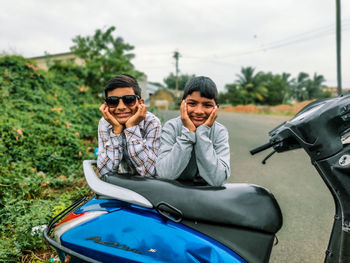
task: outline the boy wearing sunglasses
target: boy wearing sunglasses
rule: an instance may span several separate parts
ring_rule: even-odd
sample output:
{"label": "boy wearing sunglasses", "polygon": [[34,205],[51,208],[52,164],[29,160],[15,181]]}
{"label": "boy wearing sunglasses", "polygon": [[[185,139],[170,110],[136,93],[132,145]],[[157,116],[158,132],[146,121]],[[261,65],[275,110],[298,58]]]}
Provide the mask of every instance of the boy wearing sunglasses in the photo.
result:
{"label": "boy wearing sunglasses", "polygon": [[161,136],[159,153],[156,168],[158,177],[173,180],[181,180],[195,182],[202,182],[214,186],[220,186],[225,183],[230,175],[230,153],[228,139],[228,131],[223,125],[215,121],[218,113],[218,107],[217,100],[218,92],[215,84],[209,77],[197,77],[188,81],[185,86],[183,98],[180,110],[181,116],[170,120],[164,125]]}
{"label": "boy wearing sunglasses", "polygon": [[99,109],[103,116],[100,120],[98,128],[98,139],[99,147],[97,165],[101,175],[108,173],[119,173],[138,174],[142,176],[155,176],[155,164],[157,157],[157,153],[159,146],[159,137],[161,129],[161,124],[158,118],[154,115],[147,111],[147,107],[141,97],[141,90],[136,79],[130,75],[126,74],[121,74],[110,79],[105,88],[105,103],[101,105]]}

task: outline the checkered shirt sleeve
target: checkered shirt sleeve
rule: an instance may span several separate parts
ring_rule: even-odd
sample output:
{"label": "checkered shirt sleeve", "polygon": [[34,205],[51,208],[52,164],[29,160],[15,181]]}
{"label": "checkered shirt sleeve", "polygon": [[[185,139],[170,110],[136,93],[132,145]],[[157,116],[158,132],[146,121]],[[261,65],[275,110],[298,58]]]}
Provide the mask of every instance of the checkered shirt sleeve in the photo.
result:
{"label": "checkered shirt sleeve", "polygon": [[140,175],[149,177],[154,176],[156,172],[155,167],[156,162],[158,153],[160,136],[161,128],[161,124],[158,118],[157,119],[154,115],[150,118],[146,118],[144,124],[144,130],[142,131],[140,130],[140,126],[138,125],[125,129],[124,132],[126,136],[126,139],[128,154],[131,161]]}
{"label": "checkered shirt sleeve", "polygon": [[108,122],[103,118],[99,121],[98,130],[98,153],[97,166],[99,171],[101,175],[111,172],[117,172],[119,165],[121,159],[122,161],[123,153],[123,142],[121,134],[114,134]]}

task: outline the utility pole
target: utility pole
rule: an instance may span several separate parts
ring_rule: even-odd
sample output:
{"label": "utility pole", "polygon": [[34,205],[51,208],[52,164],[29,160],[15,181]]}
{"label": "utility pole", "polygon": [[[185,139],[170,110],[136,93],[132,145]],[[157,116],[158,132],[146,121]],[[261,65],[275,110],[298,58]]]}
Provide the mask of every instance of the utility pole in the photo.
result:
{"label": "utility pole", "polygon": [[176,82],[176,90],[178,90],[178,79],[179,71],[178,62],[180,57],[180,53],[177,51],[175,51],[173,55],[173,58],[175,58],[175,66],[176,80],[175,78]]}
{"label": "utility pole", "polygon": [[341,66],[341,5],[340,0],[336,0],[336,42],[337,62],[337,90],[339,96],[342,92],[342,85]]}

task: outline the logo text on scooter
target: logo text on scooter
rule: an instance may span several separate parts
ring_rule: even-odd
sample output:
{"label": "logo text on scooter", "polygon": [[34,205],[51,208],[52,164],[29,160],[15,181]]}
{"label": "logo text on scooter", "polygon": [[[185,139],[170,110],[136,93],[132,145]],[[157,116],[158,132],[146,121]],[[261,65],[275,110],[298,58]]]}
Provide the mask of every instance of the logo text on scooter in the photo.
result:
{"label": "logo text on scooter", "polygon": [[105,246],[112,247],[128,251],[133,252],[138,254],[142,254],[141,252],[136,249],[132,249],[127,246],[127,245],[116,242],[103,241],[102,242],[101,237],[90,237],[85,239],[86,240],[93,240],[94,242]]}

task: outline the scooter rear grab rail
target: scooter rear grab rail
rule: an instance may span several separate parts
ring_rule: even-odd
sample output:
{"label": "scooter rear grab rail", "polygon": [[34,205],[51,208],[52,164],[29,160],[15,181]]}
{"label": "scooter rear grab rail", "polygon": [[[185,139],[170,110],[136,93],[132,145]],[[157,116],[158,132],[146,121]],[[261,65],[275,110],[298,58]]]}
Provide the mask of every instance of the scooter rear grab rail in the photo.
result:
{"label": "scooter rear grab rail", "polygon": [[154,208],[151,202],[141,195],[131,190],[104,182],[97,176],[92,166],[97,162],[94,160],[83,160],[83,167],[86,180],[88,185],[93,192],[99,195],[105,196],[114,199],[122,200],[123,201],[138,205],[149,208]]}

